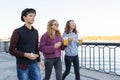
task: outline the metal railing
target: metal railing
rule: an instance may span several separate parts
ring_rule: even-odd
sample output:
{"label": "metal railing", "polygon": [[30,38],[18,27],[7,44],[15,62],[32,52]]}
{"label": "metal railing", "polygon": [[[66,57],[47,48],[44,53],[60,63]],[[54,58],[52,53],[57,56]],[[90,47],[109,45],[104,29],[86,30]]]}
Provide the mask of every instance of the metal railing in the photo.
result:
{"label": "metal railing", "polygon": [[[83,42],[82,45],[80,45],[78,49],[79,51],[79,59],[80,67],[83,68],[92,70],[100,72],[102,72],[110,74],[120,75],[120,66],[119,68],[120,64],[120,43],[110,43],[104,42],[106,43],[98,42]],[[0,42],[0,52],[8,52],[9,45],[9,41],[3,41],[5,42]],[[62,55],[62,60],[65,60],[63,59],[64,55]]]}
{"label": "metal railing", "polygon": [[79,46],[79,57],[80,67],[83,68],[97,71],[106,73],[111,74],[120,75],[120,66],[119,68],[120,64],[120,43],[105,43],[107,42],[103,43],[95,42],[96,43],[92,42],[84,42],[83,44]]}

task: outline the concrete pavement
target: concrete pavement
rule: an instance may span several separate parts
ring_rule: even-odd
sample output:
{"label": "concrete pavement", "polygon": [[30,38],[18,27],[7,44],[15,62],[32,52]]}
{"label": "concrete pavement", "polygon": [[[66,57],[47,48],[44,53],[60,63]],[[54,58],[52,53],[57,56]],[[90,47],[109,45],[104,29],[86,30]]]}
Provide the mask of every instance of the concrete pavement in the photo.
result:
{"label": "concrete pavement", "polygon": [[[1,52],[0,52],[0,80],[17,80],[16,71],[16,67],[15,63],[16,65],[15,60],[16,62],[15,57],[11,56],[9,53]],[[107,74],[94,71],[84,69],[80,69],[80,72],[81,76],[80,74],[81,80],[120,80],[120,77],[118,76],[111,75]],[[75,80],[75,77],[73,67],[71,70],[71,73],[67,76],[65,80]],[[51,79],[49,80],[56,80],[54,70],[54,68],[52,72]],[[44,72],[45,71],[41,70],[42,79],[44,76]],[[63,66],[63,72],[64,70],[64,64]]]}

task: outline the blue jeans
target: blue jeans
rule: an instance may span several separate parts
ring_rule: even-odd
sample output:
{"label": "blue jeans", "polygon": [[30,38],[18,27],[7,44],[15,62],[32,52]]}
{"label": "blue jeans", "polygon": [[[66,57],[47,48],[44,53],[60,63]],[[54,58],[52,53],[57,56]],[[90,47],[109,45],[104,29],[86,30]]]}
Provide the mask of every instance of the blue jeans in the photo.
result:
{"label": "blue jeans", "polygon": [[26,70],[25,68],[25,70],[18,67],[17,68],[17,74],[18,80],[41,80],[40,69],[37,62],[34,63],[30,64],[29,64],[27,68]]}

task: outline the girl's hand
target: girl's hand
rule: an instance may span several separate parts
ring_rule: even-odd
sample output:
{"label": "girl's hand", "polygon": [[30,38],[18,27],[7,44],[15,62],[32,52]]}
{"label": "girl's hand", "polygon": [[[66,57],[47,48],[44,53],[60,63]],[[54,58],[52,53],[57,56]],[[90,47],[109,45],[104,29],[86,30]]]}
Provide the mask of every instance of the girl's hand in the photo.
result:
{"label": "girl's hand", "polygon": [[71,37],[67,39],[69,40],[67,41],[71,42],[75,39],[72,37]]}
{"label": "girl's hand", "polygon": [[56,44],[55,42],[54,48],[59,48],[62,44],[62,42],[57,42]]}

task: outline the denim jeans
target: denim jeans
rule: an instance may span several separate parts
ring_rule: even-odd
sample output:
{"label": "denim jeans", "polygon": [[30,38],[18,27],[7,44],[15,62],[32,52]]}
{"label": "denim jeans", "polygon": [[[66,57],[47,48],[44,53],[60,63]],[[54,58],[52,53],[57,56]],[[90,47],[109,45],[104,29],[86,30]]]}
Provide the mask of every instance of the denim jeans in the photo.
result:
{"label": "denim jeans", "polygon": [[57,58],[49,58],[45,59],[45,78],[42,80],[49,80],[50,78],[53,66],[54,66],[56,75],[56,80],[61,80],[62,76],[62,69],[61,58],[59,57]]}
{"label": "denim jeans", "polygon": [[66,69],[64,73],[63,72],[62,80],[64,80],[66,76],[70,73],[71,63],[73,62],[74,69],[75,75],[75,80],[80,80],[79,66],[79,62],[78,55],[74,56],[69,56],[65,55],[64,59],[65,57],[65,67]]}
{"label": "denim jeans", "polygon": [[40,69],[37,62],[31,64],[29,64],[27,68],[27,69],[24,70],[18,67],[17,68],[17,74],[18,80],[41,80]]}

